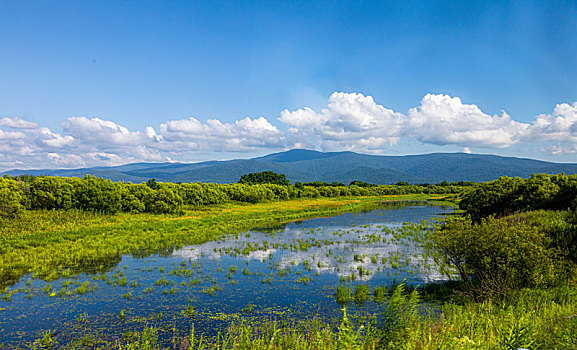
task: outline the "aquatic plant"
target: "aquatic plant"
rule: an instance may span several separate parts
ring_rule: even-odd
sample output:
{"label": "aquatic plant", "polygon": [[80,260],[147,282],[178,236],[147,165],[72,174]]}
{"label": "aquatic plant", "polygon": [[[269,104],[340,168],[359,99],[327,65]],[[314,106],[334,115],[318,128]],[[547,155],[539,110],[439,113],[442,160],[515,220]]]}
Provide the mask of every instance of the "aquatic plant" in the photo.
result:
{"label": "aquatic plant", "polygon": [[355,285],[353,297],[355,304],[360,305],[362,304],[369,298],[370,294],[369,286],[365,284]]}
{"label": "aquatic plant", "polygon": [[339,305],[346,305],[351,298],[352,294],[351,287],[349,286],[339,285],[337,288],[335,295],[336,300]]}

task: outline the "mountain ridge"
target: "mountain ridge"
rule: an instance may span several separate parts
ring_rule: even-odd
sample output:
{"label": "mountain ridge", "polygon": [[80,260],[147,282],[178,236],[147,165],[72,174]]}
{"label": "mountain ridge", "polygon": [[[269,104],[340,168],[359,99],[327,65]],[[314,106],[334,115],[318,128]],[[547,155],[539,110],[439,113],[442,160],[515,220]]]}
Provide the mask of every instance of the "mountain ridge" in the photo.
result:
{"label": "mountain ridge", "polygon": [[401,181],[412,183],[438,183],[444,181],[489,181],[502,176],[519,177],[528,177],[534,173],[577,173],[577,163],[556,163],[531,159],[490,155],[459,153],[435,153],[415,155],[393,156],[368,155],[351,152],[323,152],[300,149],[289,150],[250,159],[237,159],[225,161],[208,161],[196,163],[175,162],[155,163],[138,162],[116,166],[103,166],[73,169],[48,169],[26,170],[14,169],[1,173],[15,176],[24,174],[37,175],[70,176],[82,177],[87,174],[106,178],[116,181],[142,182],[154,177],[157,181],[178,182],[202,182],[231,183],[236,182],[243,174],[268,170],[284,174],[291,183],[299,182],[319,181],[349,183],[354,180],[378,184],[389,184]]}

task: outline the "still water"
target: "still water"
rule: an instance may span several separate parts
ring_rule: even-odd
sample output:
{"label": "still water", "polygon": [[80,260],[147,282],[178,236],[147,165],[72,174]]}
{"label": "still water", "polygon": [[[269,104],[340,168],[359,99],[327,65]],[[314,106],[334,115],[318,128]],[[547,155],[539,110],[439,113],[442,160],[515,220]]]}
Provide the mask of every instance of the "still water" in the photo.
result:
{"label": "still water", "polygon": [[[44,331],[59,332],[56,338],[61,344],[84,338],[87,343],[96,342],[98,337],[113,342],[149,326],[160,327],[159,339],[167,344],[172,338],[187,335],[193,323],[196,332],[211,336],[226,329],[227,325],[240,318],[253,318],[273,320],[316,317],[330,319],[340,316],[342,306],[336,301],[335,292],[337,287],[367,285],[372,292],[375,287],[402,282],[414,284],[443,280],[430,257],[424,256],[422,244],[412,234],[420,229],[413,225],[452,212],[452,208],[409,203],[402,205],[397,204],[375,210],[291,223],[272,228],[257,229],[200,245],[184,247],[167,254],[144,257],[125,256],[107,273],[94,275],[84,274],[48,282],[23,277],[0,302],[0,348],[22,347],[41,337]],[[369,298],[365,300],[351,300],[346,304],[350,314],[377,312],[382,305]]]}

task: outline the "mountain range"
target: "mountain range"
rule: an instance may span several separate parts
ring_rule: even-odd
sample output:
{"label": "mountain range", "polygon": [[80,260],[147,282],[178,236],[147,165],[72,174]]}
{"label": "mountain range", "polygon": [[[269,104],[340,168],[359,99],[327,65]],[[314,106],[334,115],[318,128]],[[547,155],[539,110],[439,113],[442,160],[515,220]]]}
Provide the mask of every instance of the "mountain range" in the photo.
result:
{"label": "mountain range", "polygon": [[460,153],[436,153],[419,155],[391,156],[368,155],[351,152],[322,152],[298,149],[255,158],[220,161],[210,161],[195,163],[135,163],[118,166],[71,169],[13,170],[2,173],[16,176],[21,174],[83,177],[87,174],[110,179],[114,181],[127,181],[138,183],[154,178],[158,181],[173,182],[201,182],[230,183],[237,182],[243,174],[268,170],[285,175],[291,183],[313,181],[340,182],[346,184],[356,180],[377,184],[389,184],[404,181],[410,183],[438,183],[444,181],[472,181],[479,182],[492,180],[502,176],[517,177],[528,177],[534,173],[560,173],[577,174],[577,164],[545,162],[531,159]]}

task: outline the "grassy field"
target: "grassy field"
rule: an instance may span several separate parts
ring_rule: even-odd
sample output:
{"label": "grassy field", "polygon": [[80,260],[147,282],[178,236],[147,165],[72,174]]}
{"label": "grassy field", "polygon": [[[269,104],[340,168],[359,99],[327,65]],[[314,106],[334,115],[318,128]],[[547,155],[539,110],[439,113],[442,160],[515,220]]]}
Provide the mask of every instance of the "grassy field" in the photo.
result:
{"label": "grassy field", "polygon": [[[378,197],[352,197],[305,199],[253,204],[232,204],[208,206],[198,208],[188,207],[183,215],[127,214],[103,215],[75,210],[25,211],[16,219],[1,219],[0,248],[0,288],[4,288],[30,272],[36,277],[49,280],[56,279],[64,273],[68,275],[80,272],[94,272],[108,270],[111,262],[118,261],[122,254],[145,255],[172,250],[185,244],[196,244],[216,239],[226,234],[232,234],[253,228],[279,224],[292,221],[340,214],[374,208],[386,201],[423,201],[429,199],[428,195],[405,195]],[[451,204],[436,200],[436,203]]]}

